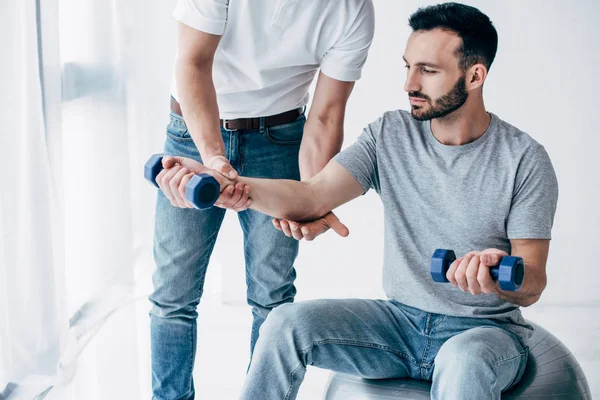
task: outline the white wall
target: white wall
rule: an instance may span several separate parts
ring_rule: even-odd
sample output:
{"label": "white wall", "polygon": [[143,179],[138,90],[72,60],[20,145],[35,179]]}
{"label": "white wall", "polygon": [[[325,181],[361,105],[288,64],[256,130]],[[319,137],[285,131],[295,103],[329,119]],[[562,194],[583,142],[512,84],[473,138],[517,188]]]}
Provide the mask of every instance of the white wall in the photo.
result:
{"label": "white wall", "polygon": [[[595,247],[600,240],[600,220],[597,206],[600,202],[600,169],[596,164],[598,159],[600,114],[594,97],[600,90],[600,79],[595,71],[600,63],[600,28],[594,27],[600,20],[600,2],[582,0],[570,2],[533,0],[523,1],[502,1],[478,0],[465,3],[478,7],[491,18],[499,33],[499,49],[484,90],[484,97],[487,108],[508,122],[529,133],[546,148],[553,162],[559,181],[560,193],[548,266],[548,286],[540,302],[547,304],[600,304],[600,293],[594,274],[597,263]],[[339,214],[352,232],[345,240],[328,233],[311,243],[302,243],[300,255],[296,264],[298,272],[298,299],[321,297],[383,297],[381,286],[382,213],[378,196],[373,192],[340,208]],[[404,74],[402,56],[410,30],[406,19],[419,7],[437,2],[414,1],[375,0],[376,20],[376,33],[366,66],[348,105],[345,146],[350,145],[361,132],[361,128],[387,110],[398,108],[408,109],[407,95],[403,90]],[[222,268],[224,299],[228,302],[245,301],[241,239],[236,219],[232,214],[226,221],[214,256],[215,266]]]}

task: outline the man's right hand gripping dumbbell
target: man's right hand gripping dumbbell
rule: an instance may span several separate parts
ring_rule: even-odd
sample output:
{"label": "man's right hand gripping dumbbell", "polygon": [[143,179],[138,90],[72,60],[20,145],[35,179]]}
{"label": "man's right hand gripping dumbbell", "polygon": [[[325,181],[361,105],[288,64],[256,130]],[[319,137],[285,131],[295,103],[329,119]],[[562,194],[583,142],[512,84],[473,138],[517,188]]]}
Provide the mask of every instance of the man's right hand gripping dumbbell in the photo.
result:
{"label": "man's right hand gripping dumbbell", "polygon": [[[205,209],[214,206],[240,211],[247,209],[251,203],[248,194],[248,187],[243,183],[225,177],[216,171],[205,166],[199,162],[188,158],[158,154],[154,154],[146,163],[144,173],[147,180],[162,190],[164,194],[175,207]],[[178,186],[173,186],[173,182],[179,182]]]}

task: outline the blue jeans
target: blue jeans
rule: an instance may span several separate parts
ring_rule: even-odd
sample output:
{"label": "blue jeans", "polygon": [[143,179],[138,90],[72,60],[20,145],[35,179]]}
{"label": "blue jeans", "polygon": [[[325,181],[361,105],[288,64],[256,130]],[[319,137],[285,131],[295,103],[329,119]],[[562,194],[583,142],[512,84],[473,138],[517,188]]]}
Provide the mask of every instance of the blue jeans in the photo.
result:
{"label": "blue jeans", "polygon": [[241,398],[245,400],[284,400],[295,399],[308,365],[373,379],[397,378],[401,377],[432,381],[432,399],[500,399],[500,393],[518,382],[524,371],[529,351],[521,340],[501,323],[490,319],[461,318],[428,313],[393,301],[348,299],[344,300],[316,300],[284,305],[273,311],[261,329],[261,333],[246,380]]}
{"label": "blue jeans", "polygon": [[[153,399],[160,400],[194,399],[194,391],[192,375],[196,350],[197,314],[196,309],[202,295],[207,266],[225,213],[225,209],[214,207],[207,210],[184,209],[173,207],[159,189],[156,211],[154,250],[156,268],[153,278],[154,291],[150,297],[152,371]],[[293,264],[298,252],[298,242],[275,229],[270,217],[249,209],[238,214],[244,237],[244,251],[246,266],[247,300],[252,309],[253,319],[251,338],[251,355],[258,337],[259,329],[270,311],[281,304],[292,302],[296,293],[294,282],[296,274]],[[254,130],[222,131],[227,157],[241,176],[300,180],[298,157],[305,119],[302,114],[296,121],[273,127]],[[181,116],[171,113],[164,153],[172,155],[179,155],[202,161]]]}

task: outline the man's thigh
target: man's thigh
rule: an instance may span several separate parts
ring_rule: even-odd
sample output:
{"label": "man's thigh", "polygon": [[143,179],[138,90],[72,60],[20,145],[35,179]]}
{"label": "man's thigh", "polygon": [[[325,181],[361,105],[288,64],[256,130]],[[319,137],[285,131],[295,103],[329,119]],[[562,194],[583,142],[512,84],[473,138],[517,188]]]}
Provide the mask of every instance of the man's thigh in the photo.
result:
{"label": "man's thigh", "polygon": [[377,379],[399,377],[415,377],[419,372],[419,362],[425,343],[424,338],[408,316],[398,307],[390,301],[378,300],[344,299],[340,300],[315,300],[283,305],[272,312],[267,320],[271,329],[278,331],[297,343],[297,350],[305,360],[307,365],[353,374],[367,378]]}

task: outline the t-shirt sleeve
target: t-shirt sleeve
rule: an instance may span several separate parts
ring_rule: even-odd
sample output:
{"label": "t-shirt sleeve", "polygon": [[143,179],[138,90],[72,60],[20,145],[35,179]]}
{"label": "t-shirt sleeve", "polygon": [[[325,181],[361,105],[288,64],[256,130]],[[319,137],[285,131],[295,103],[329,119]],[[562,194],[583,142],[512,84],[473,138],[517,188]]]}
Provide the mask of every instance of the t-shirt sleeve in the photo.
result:
{"label": "t-shirt sleeve", "polygon": [[379,183],[377,159],[377,137],[381,129],[381,125],[382,117],[366,127],[358,138],[355,143],[335,156],[334,160],[347,169],[362,187],[366,193],[369,189],[373,188],[379,191]]}
{"label": "t-shirt sleeve", "polygon": [[224,31],[227,21],[229,0],[178,0],[173,13],[173,17],[177,20],[197,30],[207,33],[217,35],[222,35]]}
{"label": "t-shirt sleeve", "polygon": [[371,0],[366,0],[361,3],[356,16],[350,23],[344,34],[325,54],[321,62],[321,71],[326,75],[337,80],[349,82],[360,79],[362,68],[366,60],[369,48],[372,42],[374,31],[374,12],[373,5]]}
{"label": "t-shirt sleeve", "polygon": [[549,157],[544,148],[540,145],[527,156],[523,160],[517,171],[512,202],[507,221],[507,235],[509,239],[551,239],[551,229],[553,224],[558,198],[558,184],[555,172]]}

